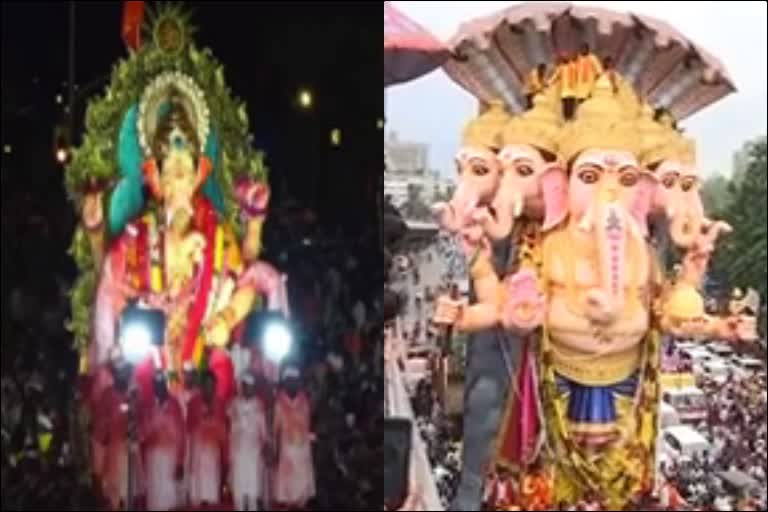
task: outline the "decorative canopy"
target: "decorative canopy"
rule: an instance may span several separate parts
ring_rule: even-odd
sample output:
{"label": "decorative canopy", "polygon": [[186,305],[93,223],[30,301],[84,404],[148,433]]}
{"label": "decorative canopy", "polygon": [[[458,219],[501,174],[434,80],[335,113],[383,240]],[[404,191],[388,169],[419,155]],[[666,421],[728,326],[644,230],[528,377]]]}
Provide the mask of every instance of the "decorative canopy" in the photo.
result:
{"label": "decorative canopy", "polygon": [[409,81],[432,71],[443,64],[450,56],[450,52],[447,47],[423,28],[400,12],[388,2],[384,2],[384,87]]}
{"label": "decorative canopy", "polygon": [[443,66],[449,76],[482,102],[501,97],[512,111],[519,112],[525,104],[523,86],[527,73],[540,62],[552,67],[559,52],[574,53],[586,42],[598,57],[611,56],[618,71],[632,84],[639,95],[654,106],[666,108],[680,121],[735,90],[734,84],[721,62],[665,22],[648,16],[618,12],[596,7],[578,6],[563,2],[543,3],[521,3],[497,13],[462,24],[450,44],[454,57]]}

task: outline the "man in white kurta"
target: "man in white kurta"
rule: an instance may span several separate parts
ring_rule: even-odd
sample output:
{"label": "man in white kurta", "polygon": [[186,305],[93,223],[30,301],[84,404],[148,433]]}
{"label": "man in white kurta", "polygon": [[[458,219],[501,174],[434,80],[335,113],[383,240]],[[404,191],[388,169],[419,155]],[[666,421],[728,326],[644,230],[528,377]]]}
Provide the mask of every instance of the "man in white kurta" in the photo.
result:
{"label": "man in white kurta", "polygon": [[147,495],[147,510],[162,511],[172,510],[183,504],[178,499],[178,483],[182,481],[186,447],[186,437],[182,410],[178,400],[169,394],[165,378],[160,372],[155,379],[155,400],[142,422],[142,442],[144,455]]}
{"label": "man in white kurta", "polygon": [[189,406],[187,424],[191,452],[190,461],[189,490],[190,504],[195,507],[206,506],[216,506],[221,503],[221,489],[228,462],[229,450],[227,446],[229,441],[227,419],[225,406],[215,395],[215,377],[209,371],[203,378],[200,394],[195,395]]}
{"label": "man in white kurta", "polygon": [[241,381],[241,393],[232,403],[229,413],[231,425],[230,440],[230,455],[231,467],[229,482],[236,511],[259,510],[259,501],[263,500],[264,480],[268,475],[265,457],[267,437],[266,412],[263,402],[257,395],[256,380],[251,372],[245,372]]}
{"label": "man in white kurta", "polygon": [[310,408],[308,394],[301,388],[299,371],[294,367],[288,367],[284,373],[280,389],[277,394],[275,409],[275,433],[278,454],[277,472],[275,476],[275,500],[279,505],[292,510],[303,509],[315,495],[315,478],[312,454],[312,445],[313,437],[310,427]]}

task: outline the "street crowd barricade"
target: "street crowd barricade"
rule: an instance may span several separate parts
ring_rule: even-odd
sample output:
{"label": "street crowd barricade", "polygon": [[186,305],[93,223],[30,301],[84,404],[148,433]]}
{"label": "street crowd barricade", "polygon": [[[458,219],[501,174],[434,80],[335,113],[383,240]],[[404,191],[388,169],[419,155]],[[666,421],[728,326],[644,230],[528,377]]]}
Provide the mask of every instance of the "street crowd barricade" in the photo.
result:
{"label": "street crowd barricade", "polygon": [[415,425],[415,417],[405,385],[405,376],[400,370],[395,361],[385,362],[386,412],[387,417],[408,419],[414,423],[410,473],[410,486],[411,492],[417,492],[421,495],[415,497],[423,510],[434,511],[440,511],[444,510],[440,500],[432,469],[427,456],[426,447],[418,429]]}

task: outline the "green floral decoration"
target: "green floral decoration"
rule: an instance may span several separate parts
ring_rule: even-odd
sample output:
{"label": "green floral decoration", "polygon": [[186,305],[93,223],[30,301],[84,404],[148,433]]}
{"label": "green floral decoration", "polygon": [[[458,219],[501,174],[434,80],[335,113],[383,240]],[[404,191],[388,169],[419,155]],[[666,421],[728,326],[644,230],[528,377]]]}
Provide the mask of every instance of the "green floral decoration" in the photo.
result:
{"label": "green floral decoration", "polygon": [[[196,32],[189,22],[189,16],[177,5],[162,5],[150,13],[143,28],[146,44],[113,66],[110,83],[102,95],[91,99],[88,104],[85,119],[85,133],[81,145],[73,150],[72,158],[66,170],[65,183],[68,196],[78,211],[82,210],[82,203],[86,192],[96,186],[105,190],[105,205],[109,203],[112,188],[119,178],[116,144],[123,116],[130,106],[138,101],[144,89],[156,75],[168,71],[180,71],[192,77],[205,92],[210,111],[212,127],[218,132],[221,148],[220,161],[216,163],[214,176],[225,196],[225,218],[242,234],[240,210],[234,196],[234,182],[242,177],[263,181],[267,180],[268,170],[264,162],[264,153],[251,147],[249,143],[249,122],[245,103],[233,96],[225,81],[223,65],[216,60],[209,48],[198,49],[192,40],[187,40]],[[74,235],[70,253],[79,267],[81,276],[71,292],[72,319],[68,327],[75,337],[75,346],[82,351],[88,344],[90,327],[89,317],[95,292],[97,270],[93,260],[88,238],[81,228]],[[157,41],[162,40],[160,22],[173,27],[173,37],[180,36],[178,51],[169,52],[157,46]]]}

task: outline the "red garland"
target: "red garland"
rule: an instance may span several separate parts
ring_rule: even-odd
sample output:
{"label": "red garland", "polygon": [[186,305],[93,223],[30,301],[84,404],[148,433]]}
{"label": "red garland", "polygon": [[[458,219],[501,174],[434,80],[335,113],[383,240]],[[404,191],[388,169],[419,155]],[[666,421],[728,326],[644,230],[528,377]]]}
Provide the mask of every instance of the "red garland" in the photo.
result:
{"label": "red garland", "polygon": [[149,247],[148,234],[149,229],[146,221],[142,221],[137,223],[139,233],[136,241],[137,247],[136,274],[139,280],[139,284],[138,289],[143,292],[150,289],[151,281],[150,277],[151,269],[149,253],[150,249]]}
{"label": "red garland", "polygon": [[217,226],[216,212],[209,201],[204,198],[199,198],[196,202],[196,208],[195,218],[198,229],[203,232],[206,239],[206,243],[203,266],[200,276],[200,285],[194,302],[189,313],[189,323],[182,351],[182,362],[190,361],[193,357],[198,336],[208,305],[208,301],[212,286],[216,230]]}

